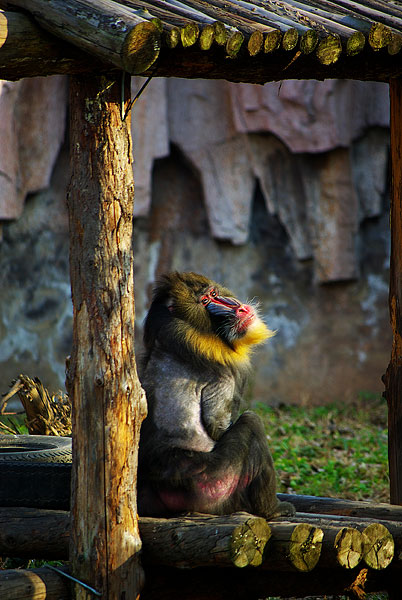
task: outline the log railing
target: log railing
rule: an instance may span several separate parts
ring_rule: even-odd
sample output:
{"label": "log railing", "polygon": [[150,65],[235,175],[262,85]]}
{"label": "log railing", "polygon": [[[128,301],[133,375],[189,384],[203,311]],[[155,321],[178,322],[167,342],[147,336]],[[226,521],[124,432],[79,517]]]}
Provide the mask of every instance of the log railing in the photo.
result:
{"label": "log railing", "polygon": [[[181,580],[184,586],[190,571],[195,578],[201,577],[199,590],[195,590],[194,599],[203,598],[204,588],[201,575],[204,571],[218,583],[211,597],[226,598],[226,594],[218,589],[232,589],[233,582],[237,581],[238,591],[248,583],[251,590],[249,598],[272,594],[279,588],[278,576],[282,574],[281,585],[298,593],[303,589],[314,589],[316,593],[341,592],[354,585],[365,591],[387,589],[388,582],[401,573],[402,564],[402,508],[389,506],[388,520],[384,520],[384,505],[371,504],[371,518],[363,517],[365,503],[324,499],[314,499],[325,511],[327,506],[337,502],[347,512],[358,512],[356,505],[362,504],[359,516],[331,515],[316,513],[298,513],[290,520],[269,521],[246,513],[224,516],[192,515],[172,519],[139,518],[139,528],[143,544],[142,557],[147,583],[142,598],[159,598],[157,589],[167,577],[172,597]],[[24,508],[0,508],[0,556],[68,560],[70,514],[65,511],[54,511]],[[46,569],[28,571],[0,571],[0,597],[5,600],[70,599],[69,588],[59,581],[61,576]],[[31,591],[43,587],[43,596]],[[299,497],[302,505],[307,497]],[[333,588],[327,588],[330,580]]]}

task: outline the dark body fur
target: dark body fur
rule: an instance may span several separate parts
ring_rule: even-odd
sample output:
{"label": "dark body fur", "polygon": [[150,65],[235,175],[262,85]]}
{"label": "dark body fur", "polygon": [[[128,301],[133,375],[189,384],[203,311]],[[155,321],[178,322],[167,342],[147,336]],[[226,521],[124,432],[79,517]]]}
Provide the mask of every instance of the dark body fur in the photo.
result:
{"label": "dark body fur", "polygon": [[173,273],[163,278],[156,287],[152,304],[146,320],[144,336],[146,351],[141,378],[148,399],[148,416],[142,426],[140,443],[138,497],[139,515],[166,516],[186,511],[225,514],[241,510],[268,517],[278,514],[294,514],[293,506],[277,501],[274,466],[260,418],[249,410],[238,417],[240,398],[248,367],[248,347],[265,339],[270,334],[250,306],[240,304],[230,291],[195,273]]}

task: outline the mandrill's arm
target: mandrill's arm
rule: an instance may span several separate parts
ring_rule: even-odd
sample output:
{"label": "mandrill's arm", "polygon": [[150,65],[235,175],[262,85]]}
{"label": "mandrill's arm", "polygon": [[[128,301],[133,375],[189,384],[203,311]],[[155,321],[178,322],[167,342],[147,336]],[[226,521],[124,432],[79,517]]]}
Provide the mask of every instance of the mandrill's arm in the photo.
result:
{"label": "mandrill's arm", "polygon": [[238,414],[238,410],[237,401],[235,411],[233,406],[234,402],[233,398],[235,386],[233,377],[229,374],[225,377],[215,378],[204,387],[201,392],[201,419],[203,426],[212,440],[217,441],[230,426],[233,420],[237,418]]}

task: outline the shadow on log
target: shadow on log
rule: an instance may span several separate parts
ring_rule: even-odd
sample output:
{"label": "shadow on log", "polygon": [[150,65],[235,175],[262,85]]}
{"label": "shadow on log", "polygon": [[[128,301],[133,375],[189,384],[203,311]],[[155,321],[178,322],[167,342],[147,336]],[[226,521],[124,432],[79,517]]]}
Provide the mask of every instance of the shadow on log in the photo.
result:
{"label": "shadow on log", "polygon": [[[354,590],[356,597],[364,598],[364,592],[386,591],[393,580],[393,574],[386,571],[324,569],[316,569],[310,573],[292,573],[284,577],[282,573],[261,571],[257,569],[227,569],[201,568],[188,570],[165,567],[145,567],[146,584],[141,596],[141,600],[177,600],[177,598],[187,598],[193,600],[256,600],[272,595],[286,598],[296,596],[300,598],[311,595],[340,594]],[[60,575],[46,568],[27,570],[14,570],[0,571],[0,597],[4,600],[72,600],[69,582]]]}

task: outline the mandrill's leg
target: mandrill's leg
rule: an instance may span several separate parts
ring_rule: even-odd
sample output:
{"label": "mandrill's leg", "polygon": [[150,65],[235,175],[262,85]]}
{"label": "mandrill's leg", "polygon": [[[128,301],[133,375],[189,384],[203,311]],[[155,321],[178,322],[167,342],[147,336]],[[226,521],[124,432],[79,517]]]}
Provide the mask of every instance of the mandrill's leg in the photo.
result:
{"label": "mandrill's leg", "polygon": [[268,446],[265,432],[260,418],[253,413],[246,411],[238,420],[220,439],[210,454],[211,461],[209,467],[201,475],[196,475],[195,480],[198,486],[199,512],[203,509],[202,504],[204,500],[210,500],[204,508],[213,513],[229,513],[243,510],[268,518],[294,515],[295,510],[292,504],[279,502],[276,495],[276,479],[275,470],[271,454]]}
{"label": "mandrill's leg", "polygon": [[227,514],[239,511],[245,511],[267,518],[283,515],[294,515],[294,505],[277,501],[275,471],[262,423],[259,417],[253,413],[246,411],[220,438],[211,452],[188,451],[178,448],[147,447],[145,462],[140,470],[138,502],[140,515],[146,516],[167,515],[176,513],[193,511],[214,514]]}
{"label": "mandrill's leg", "polygon": [[295,513],[295,508],[291,503],[278,501],[276,494],[276,475],[273,460],[268,445],[263,425],[259,417],[253,413],[249,412],[247,413],[250,428],[253,434],[248,457],[249,461],[248,468],[252,475],[250,483],[246,491],[248,503],[250,507],[250,512],[268,518],[272,518],[282,516],[293,516]]}
{"label": "mandrill's leg", "polygon": [[159,464],[159,471],[154,480],[158,479],[156,496],[168,512],[193,511],[215,514],[227,514],[238,511],[245,511],[268,518],[281,514],[294,515],[294,507],[287,503],[279,503],[276,496],[276,484],[274,467],[262,423],[258,416],[251,412],[245,412],[234,425],[229,428],[216,444],[212,452],[189,452],[177,449],[165,457],[165,465]]}

